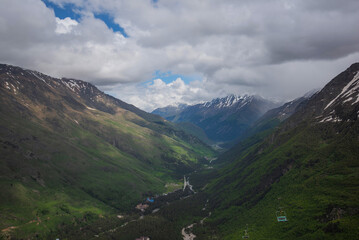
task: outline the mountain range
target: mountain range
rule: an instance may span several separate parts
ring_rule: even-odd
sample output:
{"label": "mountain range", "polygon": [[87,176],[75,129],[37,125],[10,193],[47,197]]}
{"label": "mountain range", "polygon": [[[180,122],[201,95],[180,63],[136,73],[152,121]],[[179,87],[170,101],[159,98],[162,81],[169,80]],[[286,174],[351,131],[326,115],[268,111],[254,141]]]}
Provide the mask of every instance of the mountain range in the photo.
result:
{"label": "mountain range", "polygon": [[[210,175],[214,176],[204,191],[210,201],[212,214],[204,227],[198,227],[196,233],[204,239],[215,234],[219,239],[235,239],[245,235],[245,230],[253,239],[357,239],[359,232],[357,227],[359,223],[359,187],[359,124],[359,63],[355,63],[328,83],[324,88],[305,100],[286,104],[280,108],[271,111],[266,115],[277,116],[282,122],[273,128],[268,128],[265,134],[256,132],[235,146],[227,153],[220,157],[219,162],[223,166]],[[281,118],[290,105],[298,105],[286,120]],[[286,216],[287,222],[277,222],[277,215]]]}
{"label": "mountain range", "polygon": [[[271,101],[262,98],[258,96],[251,96],[247,95],[241,96],[231,95],[226,97],[213,99],[212,101],[185,107],[181,106],[180,108],[175,110],[171,107],[162,108],[154,110],[152,113],[160,115],[170,121],[177,123],[191,123],[203,130],[206,136],[213,142],[228,142],[233,141],[241,137],[252,124],[261,117],[264,113],[279,105]],[[172,115],[173,112],[177,113]]]}
{"label": "mountain range", "polygon": [[[104,93],[89,83],[73,79],[58,79],[33,71],[7,65],[0,65],[0,147],[1,151],[0,168],[0,217],[1,237],[15,239],[55,238],[59,236],[63,239],[117,239],[132,240],[140,237],[154,239],[186,239],[195,235],[196,239],[300,239],[358,239],[359,233],[359,63],[354,63],[319,91],[314,91],[281,106],[254,96],[231,96],[192,106],[185,106],[179,112],[174,107],[156,111],[175,123],[166,120],[160,116],[148,113]],[[233,147],[219,155],[195,135],[209,142],[233,139],[240,140]],[[191,190],[181,189],[170,194],[165,193],[180,188],[183,174]],[[134,206],[139,202],[138,208],[149,206],[150,211],[135,212]]]}

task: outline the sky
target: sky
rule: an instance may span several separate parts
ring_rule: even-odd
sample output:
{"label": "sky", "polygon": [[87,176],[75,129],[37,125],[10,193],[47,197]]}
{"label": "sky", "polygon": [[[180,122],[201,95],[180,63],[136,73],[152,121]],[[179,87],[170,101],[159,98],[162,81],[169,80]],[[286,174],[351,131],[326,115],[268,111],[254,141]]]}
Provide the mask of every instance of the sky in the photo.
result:
{"label": "sky", "polygon": [[151,111],[156,108],[179,103],[193,104],[232,94],[254,94],[277,101],[287,101],[300,96],[313,89],[322,87],[334,77],[353,63],[359,61],[359,0],[351,0],[172,0],[0,0],[0,62],[40,71],[51,76],[81,79],[92,83],[105,92],[147,111]]}

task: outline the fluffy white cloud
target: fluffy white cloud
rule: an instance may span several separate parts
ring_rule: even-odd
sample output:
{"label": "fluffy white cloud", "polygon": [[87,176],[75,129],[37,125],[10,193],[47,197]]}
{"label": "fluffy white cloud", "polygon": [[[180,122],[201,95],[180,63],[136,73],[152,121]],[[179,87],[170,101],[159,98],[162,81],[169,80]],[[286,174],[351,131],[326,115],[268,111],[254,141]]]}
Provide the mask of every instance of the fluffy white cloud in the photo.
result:
{"label": "fluffy white cloud", "polygon": [[60,34],[66,34],[71,33],[74,27],[78,25],[78,23],[77,21],[72,19],[68,17],[64,18],[66,19],[61,19],[56,17],[56,21],[57,25],[55,31],[55,33]]}
{"label": "fluffy white cloud", "polygon": [[[78,20],[68,18],[60,19],[41,0],[0,0],[0,16],[0,61],[38,70],[52,75],[78,78],[89,81],[127,101],[146,109],[152,109],[156,104],[161,107],[165,100],[191,103],[229,93],[256,93],[266,96],[286,99],[296,97],[313,87],[321,86],[337,73],[359,58],[359,31],[354,30],[359,21],[359,2],[355,0],[340,1],[332,0],[305,0],[301,1],[283,0],[221,0],[170,0],[154,2],[150,0],[51,0],[54,4],[65,7],[70,2],[81,16]],[[201,76],[202,80],[186,84],[180,80],[168,84],[158,81],[148,85],[138,84],[147,81],[153,77],[154,71],[178,73],[179,74]],[[124,28],[130,38],[125,38],[119,32],[114,32],[102,21],[94,16],[100,13],[107,13]]]}
{"label": "fluffy white cloud", "polygon": [[[175,105],[179,103],[194,104],[205,101],[209,101],[214,98],[219,97],[223,97],[233,93],[238,94],[257,94],[269,99],[280,102],[290,100],[303,95],[310,90],[321,88],[331,79],[351,64],[359,59],[359,52],[334,61],[308,61],[304,62],[300,61],[283,63],[280,64],[259,66],[254,68],[249,68],[233,70],[227,69],[221,70],[216,81],[210,81],[205,78],[201,80],[193,81],[187,84],[180,78],[170,83],[166,83],[160,79],[156,79],[146,84],[122,84],[118,86],[104,89],[110,94],[150,112],[156,108],[171,105]],[[234,76],[237,81],[233,80]]]}
{"label": "fluffy white cloud", "polygon": [[148,111],[150,111],[158,107],[163,107],[168,105],[172,105],[178,103],[193,103],[188,101],[188,97],[193,96],[193,94],[199,91],[199,89],[195,87],[185,84],[181,78],[177,78],[176,80],[167,84],[161,79],[156,79],[147,84],[143,85],[132,85],[122,86],[117,89],[113,89],[110,93],[126,101],[134,103],[137,106]]}
{"label": "fluffy white cloud", "polygon": [[205,101],[211,100],[215,96],[224,96],[228,93],[222,89],[214,86],[209,82],[205,80],[196,80],[186,84],[180,77],[175,80],[166,84],[162,79],[156,79],[145,84],[126,84],[113,88],[107,92],[123,100],[134,104],[144,110],[151,111],[159,107],[164,107],[168,105],[176,105],[179,103],[194,104]]}

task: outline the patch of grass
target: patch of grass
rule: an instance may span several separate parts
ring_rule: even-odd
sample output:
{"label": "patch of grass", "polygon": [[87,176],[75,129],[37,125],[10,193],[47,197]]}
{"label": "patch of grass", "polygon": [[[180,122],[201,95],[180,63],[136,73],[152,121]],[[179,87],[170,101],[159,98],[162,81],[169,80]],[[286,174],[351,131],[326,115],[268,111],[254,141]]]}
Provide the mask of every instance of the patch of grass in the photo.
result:
{"label": "patch of grass", "polygon": [[[223,239],[236,239],[241,237],[247,224],[251,238],[262,239],[355,239],[354,235],[359,235],[359,229],[354,225],[359,225],[358,219],[359,209],[359,194],[358,190],[359,180],[359,151],[357,139],[353,138],[355,134],[344,131],[338,134],[338,130],[331,129],[334,125],[325,125],[321,128],[302,126],[289,132],[282,132],[259,144],[251,145],[221,169],[205,190],[210,196],[213,213],[212,217],[208,219],[207,226],[199,228],[195,231],[206,231],[210,233],[202,234],[205,240],[215,231]],[[283,207],[289,221],[285,223],[276,222],[276,212],[279,206]],[[333,135],[327,134],[334,131]]]}
{"label": "patch of grass", "polygon": [[[113,115],[101,112],[89,114],[68,111],[62,118],[53,113],[52,120],[48,123],[46,119],[34,118],[24,120],[15,112],[10,111],[6,114],[2,111],[0,121],[1,127],[0,147],[2,158],[0,162],[0,190],[4,196],[0,200],[1,229],[16,227],[8,233],[17,238],[34,237],[44,237],[67,225],[79,224],[86,215],[88,222],[98,221],[93,216],[109,216],[117,212],[124,212],[129,211],[148,194],[162,193],[168,191],[165,187],[165,182],[177,182],[183,171],[191,171],[197,167],[193,162],[202,157],[202,152],[211,155],[215,154],[210,148],[197,142],[194,147],[187,143],[179,136],[170,137],[164,129],[163,134],[145,126],[140,126],[120,115]],[[196,145],[201,146],[201,150],[194,149]],[[139,119],[134,114],[130,119]],[[75,123],[72,119],[76,119],[80,123]]]}

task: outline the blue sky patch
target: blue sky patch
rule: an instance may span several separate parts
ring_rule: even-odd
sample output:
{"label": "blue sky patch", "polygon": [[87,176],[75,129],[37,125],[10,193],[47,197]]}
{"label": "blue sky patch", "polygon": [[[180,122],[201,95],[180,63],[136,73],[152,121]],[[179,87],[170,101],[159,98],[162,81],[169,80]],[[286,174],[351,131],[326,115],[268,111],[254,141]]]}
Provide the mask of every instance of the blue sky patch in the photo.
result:
{"label": "blue sky patch", "polygon": [[95,18],[102,20],[107,26],[115,32],[120,32],[123,36],[127,38],[129,37],[127,33],[125,32],[124,28],[122,28],[119,24],[115,23],[113,17],[106,13],[103,13],[99,14],[94,14]]}
{"label": "blue sky patch", "polygon": [[69,17],[77,21],[81,18],[81,15],[76,11],[80,9],[79,8],[73,4],[66,4],[62,7],[48,0],[42,0],[45,4],[47,8],[50,8],[54,10],[55,14],[55,16],[61,19],[66,19],[64,18]]}
{"label": "blue sky patch", "polygon": [[159,79],[163,80],[166,84],[170,83],[174,81],[178,78],[180,78],[186,83],[184,84],[188,84],[191,82],[195,80],[201,80],[201,77],[198,75],[192,75],[192,76],[177,74],[173,74],[171,71],[167,72],[162,72],[158,70],[153,74],[154,76],[151,81],[152,81],[159,78]]}
{"label": "blue sky patch", "polygon": [[[81,17],[80,13],[78,12],[82,9],[77,6],[71,3],[65,4],[62,7],[54,3],[49,0],[42,0],[48,8],[50,8],[54,10],[55,14],[55,16],[61,19],[66,19],[64,18],[69,17],[74,20],[79,21]],[[94,17],[101,20],[107,25],[110,30],[111,28],[113,32],[120,32],[123,36],[127,38],[129,37],[127,33],[125,31],[119,24],[115,23],[113,17],[106,13],[101,13],[97,14],[94,14]]]}

